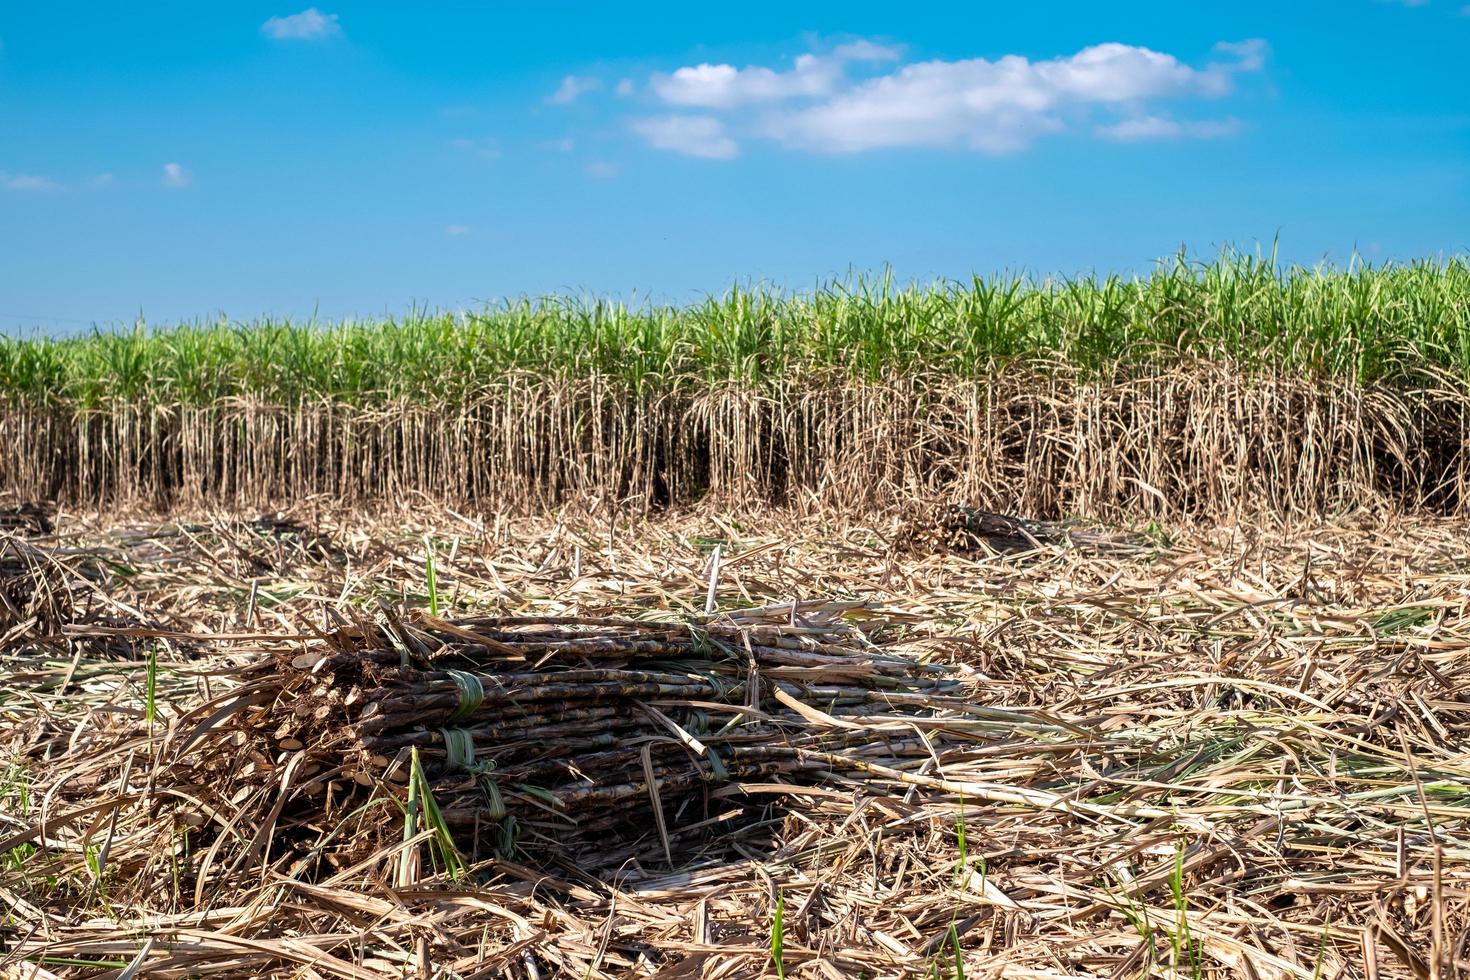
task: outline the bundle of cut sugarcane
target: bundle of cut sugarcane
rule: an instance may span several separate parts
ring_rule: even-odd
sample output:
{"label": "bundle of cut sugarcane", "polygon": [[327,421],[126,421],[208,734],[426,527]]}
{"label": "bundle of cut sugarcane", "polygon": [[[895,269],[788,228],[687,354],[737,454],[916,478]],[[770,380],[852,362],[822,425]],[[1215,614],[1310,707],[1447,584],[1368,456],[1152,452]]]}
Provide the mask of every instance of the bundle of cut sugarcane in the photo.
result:
{"label": "bundle of cut sugarcane", "polygon": [[737,796],[741,782],[863,780],[904,760],[926,761],[935,749],[925,734],[966,713],[961,679],[951,668],[886,654],[853,621],[874,610],[862,601],[831,601],[788,604],[712,616],[689,624],[577,618],[444,619],[394,616],[336,631],[320,647],[283,665],[290,712],[274,735],[287,748],[313,747],[319,764],[335,764],[364,784],[408,781],[414,764],[425,774],[443,820],[478,847],[517,835],[522,844],[607,845],[607,832],[666,830],[706,822],[715,808],[712,799]]}

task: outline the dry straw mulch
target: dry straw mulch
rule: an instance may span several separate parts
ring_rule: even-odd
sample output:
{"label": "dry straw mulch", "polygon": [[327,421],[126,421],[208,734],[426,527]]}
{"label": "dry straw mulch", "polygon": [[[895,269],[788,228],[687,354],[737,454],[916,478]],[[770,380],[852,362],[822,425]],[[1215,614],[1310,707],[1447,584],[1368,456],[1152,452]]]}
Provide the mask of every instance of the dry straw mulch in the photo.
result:
{"label": "dry straw mulch", "polygon": [[[81,645],[87,623],[61,631],[73,648],[10,646],[0,711],[7,765],[0,819],[0,894],[10,911],[0,934],[14,975],[553,976],[775,976],[770,940],[779,901],[785,974],[795,976],[1040,976],[1448,977],[1470,966],[1470,865],[1466,602],[1470,600],[1470,528],[1430,521],[1180,534],[1125,553],[1054,544],[1012,555],[894,552],[890,528],[820,524],[754,532],[708,514],[638,525],[509,523],[435,516],[436,594],[448,610],[435,620],[375,611],[425,606],[425,541],[369,522],[319,523],[334,553],[257,522],[220,520],[118,531],[85,526],[57,545],[91,549],[129,572],[105,583],[116,601],[145,610],[157,628],[151,726],[146,661],[109,659]],[[562,631],[625,639],[648,626],[525,622],[527,618],[703,620],[715,538],[722,548],[714,589],[720,606],[878,602],[893,616],[884,629],[818,624],[963,681],[972,711],[896,698],[878,708],[818,691],[870,689],[860,677],[808,683],[777,662],[760,667],[798,704],[709,719],[780,731],[780,747],[882,733],[882,741],[832,752],[820,767],[786,767],[730,794],[702,777],[698,792],[662,801],[662,833],[644,785],[600,849],[591,834],[554,847],[554,803],[501,795],[526,825],[515,842],[456,823],[457,857],[391,770],[411,769],[414,748],[441,816],[463,809],[455,787],[480,774],[444,772],[434,742],[442,690],[404,669],[394,633],[418,671],[489,663],[482,643],[571,642]],[[390,689],[407,678],[422,725],[391,726],[402,743],[370,745],[347,697]],[[324,797],[310,753],[326,741],[281,700],[291,670],[304,703],[321,703],[354,771]],[[382,675],[325,680],[331,657],[387,649]],[[704,757],[654,715],[637,731],[680,745],[659,764],[696,767]],[[703,745],[686,690],[662,714]],[[608,771],[637,789],[642,749]],[[479,763],[499,745],[488,730],[472,740]]]}

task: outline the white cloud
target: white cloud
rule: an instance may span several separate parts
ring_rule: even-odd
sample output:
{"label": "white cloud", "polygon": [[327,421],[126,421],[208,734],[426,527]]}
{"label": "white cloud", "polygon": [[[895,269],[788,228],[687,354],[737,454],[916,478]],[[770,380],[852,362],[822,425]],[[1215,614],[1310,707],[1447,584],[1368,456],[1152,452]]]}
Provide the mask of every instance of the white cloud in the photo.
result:
{"label": "white cloud", "polygon": [[559,105],[566,105],[574,102],[583,95],[595,90],[601,87],[601,82],[598,78],[567,75],[562,80],[557,89],[546,99],[550,104]]}
{"label": "white cloud", "polygon": [[615,90],[615,94],[620,97],[626,97],[632,95],[635,90],[635,84],[632,79],[624,78],[617,83]]}
{"label": "white cloud", "polygon": [[618,169],[616,165],[610,162],[604,161],[592,161],[587,164],[584,171],[591,177],[599,179],[608,179],[617,175]]}
{"label": "white cloud", "polygon": [[805,53],[796,59],[790,71],[779,72],[763,67],[736,68],[728,64],[703,64],[681,68],[668,75],[655,74],[650,80],[650,86],[659,98],[672,105],[709,108],[729,108],[761,102],[773,102],[800,97],[812,98],[827,95],[835,90],[841,80],[840,66],[836,60]]}
{"label": "white cloud", "polygon": [[1070,57],[1034,63],[1031,67],[1042,88],[1058,100],[1071,98],[1086,102],[1118,103],[1157,97],[1192,94],[1220,95],[1229,90],[1229,73],[1215,69],[1195,70],[1171,55],[1144,48],[1112,42],[1088,47]]}
{"label": "white cloud", "polygon": [[730,159],[738,154],[738,143],[727,134],[723,123],[715,117],[699,115],[667,115],[634,120],[631,125],[633,130],[645,139],[651,146],[685,155],[710,159]]}
{"label": "white cloud", "polygon": [[9,191],[42,191],[56,189],[59,185],[51,179],[39,175],[13,174],[0,170],[0,188]]}
{"label": "white cloud", "polygon": [[168,162],[163,165],[162,169],[163,173],[162,180],[163,185],[167,187],[179,188],[187,186],[192,183],[192,177],[178,162]]}
{"label": "white cloud", "polygon": [[797,57],[788,71],[778,71],[760,66],[736,67],[732,65],[703,63],[680,68],[670,74],[654,74],[650,79],[650,87],[661,100],[672,105],[713,109],[726,109],[744,105],[823,97],[835,92],[845,83],[844,70],[846,63],[895,61],[900,57],[899,49],[865,39],[859,39],[836,46],[829,54],[806,53]]}
{"label": "white cloud", "polygon": [[1129,118],[1114,123],[1096,126],[1093,131],[1102,138],[1120,142],[1135,142],[1153,140],[1201,139],[1223,138],[1238,133],[1242,127],[1240,121],[1232,118],[1212,120],[1180,121],[1164,116],[1148,115]]}
{"label": "white cloud", "polygon": [[449,236],[454,237],[464,236],[469,234],[471,230],[468,226],[459,224],[451,224],[444,227],[444,233]]}
{"label": "white cloud", "polygon": [[773,139],[789,147],[824,152],[854,152],[887,147],[959,147],[1000,154],[1023,149],[1043,134],[1077,128],[1114,140],[1222,137],[1240,129],[1237,121],[1176,122],[1154,103],[1224,98],[1234,90],[1238,75],[1262,70],[1269,50],[1263,40],[1218,43],[1215,59],[1197,68],[1167,53],[1115,42],[1092,45],[1068,56],[1036,61],[1018,55],[953,61],[933,60],[889,67],[901,52],[865,39],[841,45],[830,53],[799,56],[788,71],[706,63],[652,76],[649,87],[665,104],[705,108],[705,116],[670,115],[636,122],[633,127],[653,146],[691,155],[723,158],[736,155],[738,136]]}
{"label": "white cloud", "polygon": [[325,14],[313,6],[298,13],[286,16],[274,16],[267,19],[261,27],[261,31],[265,36],[277,40],[315,40],[340,36],[342,32],[338,14]]}

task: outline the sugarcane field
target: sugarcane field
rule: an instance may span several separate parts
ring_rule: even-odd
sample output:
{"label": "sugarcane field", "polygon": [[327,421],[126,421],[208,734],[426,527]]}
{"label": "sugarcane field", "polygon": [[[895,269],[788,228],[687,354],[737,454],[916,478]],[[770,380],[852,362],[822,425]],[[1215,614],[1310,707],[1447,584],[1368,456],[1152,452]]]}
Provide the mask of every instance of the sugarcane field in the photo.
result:
{"label": "sugarcane field", "polygon": [[[539,306],[371,324],[212,326],[0,341],[7,388],[0,542],[0,856],[2,969],[14,977],[1259,977],[1449,977],[1469,964],[1470,770],[1459,741],[1470,723],[1470,526],[1464,522],[1470,396],[1452,339],[1470,330],[1470,273],[1463,262],[1328,274],[1236,258],[1161,266],[1148,280],[978,284],[791,297],[734,294],[699,309]],[[1366,281],[1392,334],[1376,348],[1319,328],[1350,319]],[[1164,333],[1172,316],[1198,325],[1171,344],[1092,346],[1104,309],[1119,310],[1120,337]],[[560,330],[565,362],[514,343]],[[1250,362],[1208,336],[1247,324]],[[710,342],[745,321],[745,353]],[[843,360],[871,343],[873,371]]]}
{"label": "sugarcane field", "polygon": [[1470,117],[1465,108],[1468,0],[992,2],[493,3],[56,3],[0,5],[0,980],[1453,980],[1470,976]]}

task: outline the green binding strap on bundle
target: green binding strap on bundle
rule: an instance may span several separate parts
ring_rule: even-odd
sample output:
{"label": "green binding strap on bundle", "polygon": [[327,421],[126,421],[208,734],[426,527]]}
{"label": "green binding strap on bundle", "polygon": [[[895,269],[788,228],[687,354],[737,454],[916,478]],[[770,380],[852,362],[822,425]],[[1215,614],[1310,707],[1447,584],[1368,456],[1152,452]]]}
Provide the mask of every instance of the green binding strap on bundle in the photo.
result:
{"label": "green binding strap on bundle", "polygon": [[711,773],[709,778],[716,784],[722,784],[729,781],[729,775],[717,751],[709,747],[705,756],[710,766]]}
{"label": "green binding strap on bundle", "polygon": [[486,804],[486,814],[489,819],[496,821],[503,821],[507,819],[507,810],[496,780],[493,775],[493,765],[478,767],[474,774],[484,796]]}
{"label": "green binding strap on bundle", "polygon": [[[507,810],[494,775],[495,765],[493,761],[477,763],[472,733],[467,729],[456,727],[448,727],[438,729],[446,751],[446,772],[464,771],[472,775],[483,791],[487,806],[487,816],[496,822],[507,818]],[[475,681],[478,688],[478,682],[473,675],[461,674]]]}
{"label": "green binding strap on bundle", "polygon": [[475,764],[475,748],[470,730],[456,728],[439,728],[446,749],[447,763],[447,771],[471,770]]}
{"label": "green binding strap on bundle", "polygon": [[476,711],[484,701],[484,689],[478,676],[464,671],[451,669],[448,673],[451,679],[459,690],[460,698],[458,706],[446,720],[448,724],[453,725],[466,719]]}

